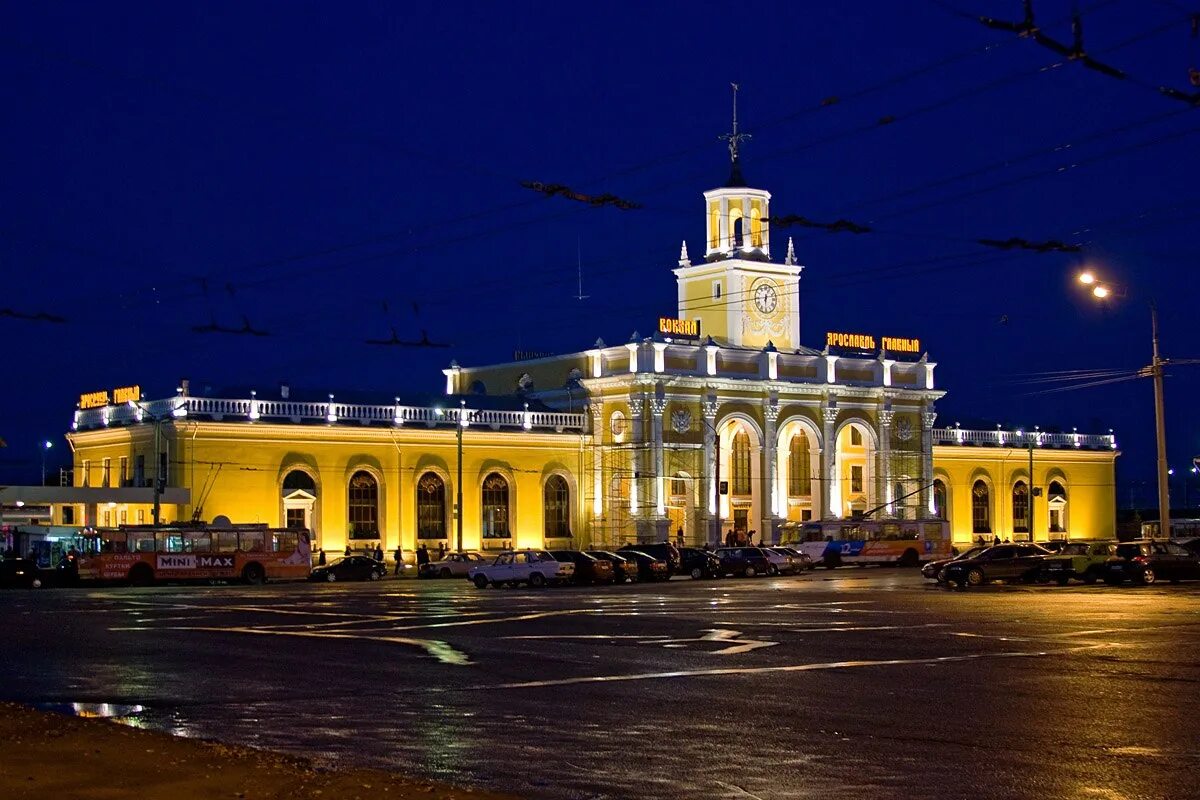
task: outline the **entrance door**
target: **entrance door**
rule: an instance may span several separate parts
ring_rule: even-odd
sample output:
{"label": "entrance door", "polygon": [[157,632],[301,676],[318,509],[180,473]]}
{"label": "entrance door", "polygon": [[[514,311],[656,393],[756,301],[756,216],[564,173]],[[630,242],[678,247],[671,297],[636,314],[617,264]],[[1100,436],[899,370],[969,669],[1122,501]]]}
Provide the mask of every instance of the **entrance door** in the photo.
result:
{"label": "entrance door", "polygon": [[749,529],[749,509],[734,509],[734,530],[745,534]]}

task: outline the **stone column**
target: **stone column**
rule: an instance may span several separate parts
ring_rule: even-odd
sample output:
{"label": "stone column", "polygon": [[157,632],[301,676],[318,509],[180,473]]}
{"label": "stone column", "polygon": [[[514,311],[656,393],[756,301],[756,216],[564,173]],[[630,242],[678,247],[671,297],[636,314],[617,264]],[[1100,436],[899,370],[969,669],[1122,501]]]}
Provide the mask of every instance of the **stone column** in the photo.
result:
{"label": "stone column", "polygon": [[[891,450],[891,431],[895,413],[892,409],[885,407],[878,411],[879,459],[878,473],[881,483],[882,491],[878,496],[886,501],[892,489]],[[891,496],[891,502],[885,510],[885,514],[899,516],[898,498]],[[881,501],[876,500],[877,506]]]}
{"label": "stone column", "polygon": [[839,494],[838,508],[834,509],[834,502],[836,475],[836,444],[834,440],[835,424],[838,414],[838,410],[835,401],[831,401],[822,408],[823,420],[821,463],[821,479],[822,519],[833,519],[840,515],[841,510]]}
{"label": "stone column", "polygon": [[763,460],[765,473],[760,483],[765,489],[765,505],[762,516],[762,530],[763,538],[759,541],[775,543],[778,539],[778,525],[780,514],[777,505],[777,490],[778,486],[776,440],[776,423],[779,415],[778,398],[773,392],[766,399],[763,406],[764,422],[764,435]]}
{"label": "stone column", "polygon": [[720,546],[720,532],[716,527],[716,514],[719,500],[716,478],[716,417],[718,406],[715,397],[709,397],[702,401],[704,432],[704,466],[701,472],[702,512],[709,543],[715,546]]}
{"label": "stone column", "polygon": [[643,418],[644,412],[644,396],[640,393],[632,393],[630,397],[630,410],[631,414],[629,435],[630,435],[631,458],[630,495],[631,515],[636,521],[641,519],[644,498],[641,493],[642,483],[640,477],[644,469],[642,454],[642,449],[644,441]]}
{"label": "stone column", "polygon": [[602,520],[605,515],[604,494],[603,456],[604,452],[602,441],[605,423],[602,403],[592,403],[590,407],[592,426],[592,468],[593,474],[591,519],[589,527],[589,536],[593,547],[602,545],[600,531]]}
{"label": "stone column", "polygon": [[[922,431],[921,435],[922,455],[920,506],[919,517],[928,517],[932,515],[929,509],[932,494],[933,468],[932,448],[933,442],[932,432],[937,415],[932,404],[928,404],[922,414]],[[968,513],[971,507],[968,505]]]}
{"label": "stone column", "polygon": [[667,526],[664,463],[663,432],[663,417],[667,404],[665,400],[655,397],[648,400],[651,412],[652,437],[651,444],[652,450],[653,472],[650,483],[650,492],[653,505],[653,541],[659,541],[664,538]]}

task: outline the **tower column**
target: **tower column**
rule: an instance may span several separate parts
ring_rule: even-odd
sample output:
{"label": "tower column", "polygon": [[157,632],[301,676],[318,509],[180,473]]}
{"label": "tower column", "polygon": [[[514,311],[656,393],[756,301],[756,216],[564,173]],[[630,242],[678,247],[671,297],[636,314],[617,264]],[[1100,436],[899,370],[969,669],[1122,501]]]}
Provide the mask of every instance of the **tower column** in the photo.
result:
{"label": "tower column", "polygon": [[[933,474],[933,463],[932,452],[933,442],[932,431],[937,415],[931,402],[921,414],[922,423],[921,443],[922,447],[920,506],[918,517],[932,517],[931,505]],[[1032,491],[1029,497],[1032,503]]]}
{"label": "tower column", "polygon": [[777,398],[773,393],[766,398],[763,409],[764,417],[764,442],[763,451],[764,455],[765,475],[762,484],[766,490],[766,501],[762,517],[762,542],[769,542],[773,543],[778,541],[778,526],[780,514],[778,506],[778,464],[776,442],[776,424],[779,413]]}
{"label": "tower column", "polygon": [[823,420],[823,444],[821,456],[821,510],[823,519],[833,519],[841,516],[841,507],[840,488],[837,484],[836,443],[834,439],[835,423],[839,412],[835,403],[832,401],[822,408]]}
{"label": "tower column", "polygon": [[723,196],[720,201],[719,228],[720,232],[719,251],[726,252],[732,249],[731,234],[731,229],[729,216],[730,212],[729,199]]}
{"label": "tower column", "polygon": [[891,428],[894,417],[894,411],[889,408],[883,408],[878,413],[879,421],[878,425],[879,443],[879,462],[878,473],[880,477],[882,492],[877,496],[883,498],[887,505],[884,512],[888,515],[899,515],[899,498],[893,495],[893,488],[891,465]]}

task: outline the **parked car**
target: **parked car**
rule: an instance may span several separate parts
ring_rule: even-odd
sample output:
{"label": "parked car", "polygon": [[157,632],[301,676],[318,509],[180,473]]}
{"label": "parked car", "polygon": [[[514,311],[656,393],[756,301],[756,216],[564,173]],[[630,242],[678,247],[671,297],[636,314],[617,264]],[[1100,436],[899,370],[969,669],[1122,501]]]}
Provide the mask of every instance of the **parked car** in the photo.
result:
{"label": "parked car", "polygon": [[621,555],[611,551],[584,551],[589,555],[599,559],[607,560],[613,565],[614,579],[617,583],[638,581],[639,576],[638,563],[630,557],[628,553]]}
{"label": "parked car", "polygon": [[627,544],[618,549],[618,553],[629,550],[644,553],[666,562],[671,574],[675,574],[679,571],[680,555],[679,549],[672,543],[667,541],[657,543],[635,544]]}
{"label": "parked car", "polygon": [[921,571],[924,578],[929,579],[934,579],[939,583],[943,583],[942,571],[944,567],[952,561],[973,558],[989,548],[987,545],[977,545],[949,559],[941,559],[927,562],[922,566]]}
{"label": "parked car", "polygon": [[462,553],[449,553],[444,558],[421,565],[418,571],[418,578],[447,578],[454,577],[465,578],[472,567],[485,563],[485,557],[476,552],[464,552]]}
{"label": "parked car", "polygon": [[605,559],[601,559],[578,550],[555,550],[550,552],[558,562],[572,562],[575,567],[572,581],[577,584],[613,583],[615,579],[615,573],[612,561]]}
{"label": "parked car", "polygon": [[490,584],[497,587],[504,585],[514,586],[524,583],[536,588],[569,582],[573,576],[576,566],[570,562],[559,562],[547,550],[531,550],[505,551],[498,555],[493,562],[472,567],[467,576],[478,588],[485,588]]}
{"label": "parked car", "polygon": [[1004,544],[990,547],[971,558],[952,561],[946,565],[943,571],[946,584],[965,590],[969,586],[979,586],[991,581],[1001,580],[1005,581],[1028,580],[1036,578],[1046,557],[1052,554],[1036,544]]}
{"label": "parked car", "polygon": [[667,561],[639,550],[622,549],[617,551],[619,555],[635,562],[637,566],[639,580],[646,581],[669,580],[672,575],[672,571]]}
{"label": "parked car", "polygon": [[698,548],[685,547],[680,549],[680,565],[678,570],[679,574],[686,574],[695,579],[721,577],[720,559],[715,552]]}
{"label": "parked car", "polygon": [[718,548],[716,552],[720,560],[722,573],[726,575],[738,575],[748,577],[752,577],[769,574],[772,566],[771,561],[760,547],[740,547]]}
{"label": "parked car", "polygon": [[785,548],[779,547],[760,547],[771,562],[772,567],[771,574],[784,574],[789,575],[799,573],[804,567],[800,559],[788,552]]}
{"label": "parked car", "polygon": [[1192,537],[1175,540],[1175,542],[1193,554],[1200,556],[1200,537]]}
{"label": "parked car", "polygon": [[1200,558],[1175,542],[1158,540],[1139,540],[1116,544],[1116,556],[1105,565],[1104,582],[1115,585],[1130,581],[1145,585],[1153,584],[1160,580],[1167,580],[1173,584],[1183,580],[1200,580]]}
{"label": "parked car", "polygon": [[42,571],[33,560],[21,558],[5,558],[0,563],[0,588],[40,588],[43,584]]}
{"label": "parked car", "polygon": [[796,548],[789,546],[779,546],[773,549],[781,550],[791,555],[798,560],[804,570],[811,570],[815,569],[816,565],[808,554]]}
{"label": "parked car", "polygon": [[1088,584],[1093,584],[1104,577],[1108,561],[1116,555],[1116,543],[1108,541],[1068,542],[1057,553],[1046,558],[1041,569],[1040,578],[1047,581],[1054,581],[1061,585],[1065,585],[1072,579],[1080,580]]}
{"label": "parked car", "polygon": [[326,565],[318,566],[311,571],[309,580],[333,582],[379,580],[387,574],[387,568],[384,563],[368,556],[358,555],[352,555],[336,559]]}

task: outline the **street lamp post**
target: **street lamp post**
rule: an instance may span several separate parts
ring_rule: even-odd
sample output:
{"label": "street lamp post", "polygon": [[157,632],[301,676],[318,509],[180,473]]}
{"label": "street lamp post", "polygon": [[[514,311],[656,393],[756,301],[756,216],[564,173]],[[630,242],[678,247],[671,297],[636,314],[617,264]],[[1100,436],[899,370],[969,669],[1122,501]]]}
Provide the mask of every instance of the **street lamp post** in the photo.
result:
{"label": "street lamp post", "polygon": [[463,476],[463,431],[465,419],[465,399],[460,399],[460,406],[459,413],[456,423],[457,460],[456,497],[456,534],[457,552],[461,553],[463,549],[463,492],[462,488]]}
{"label": "street lamp post", "polygon": [[[1152,334],[1152,360],[1150,365],[1142,370],[1143,376],[1148,375],[1153,379],[1155,410],[1159,520],[1159,537],[1170,538],[1170,510],[1164,401],[1163,369],[1167,361],[1160,357],[1157,309],[1155,301],[1149,300]],[[1126,292],[1123,287],[1102,281],[1092,271],[1084,271],[1077,277],[1080,283],[1092,287],[1091,291],[1094,297],[1102,301],[1110,297],[1126,297]]]}
{"label": "street lamp post", "polygon": [[53,444],[50,440],[46,440],[42,443],[41,452],[42,460],[41,481],[41,485],[45,487],[46,475],[46,460],[47,452],[52,448]]}

